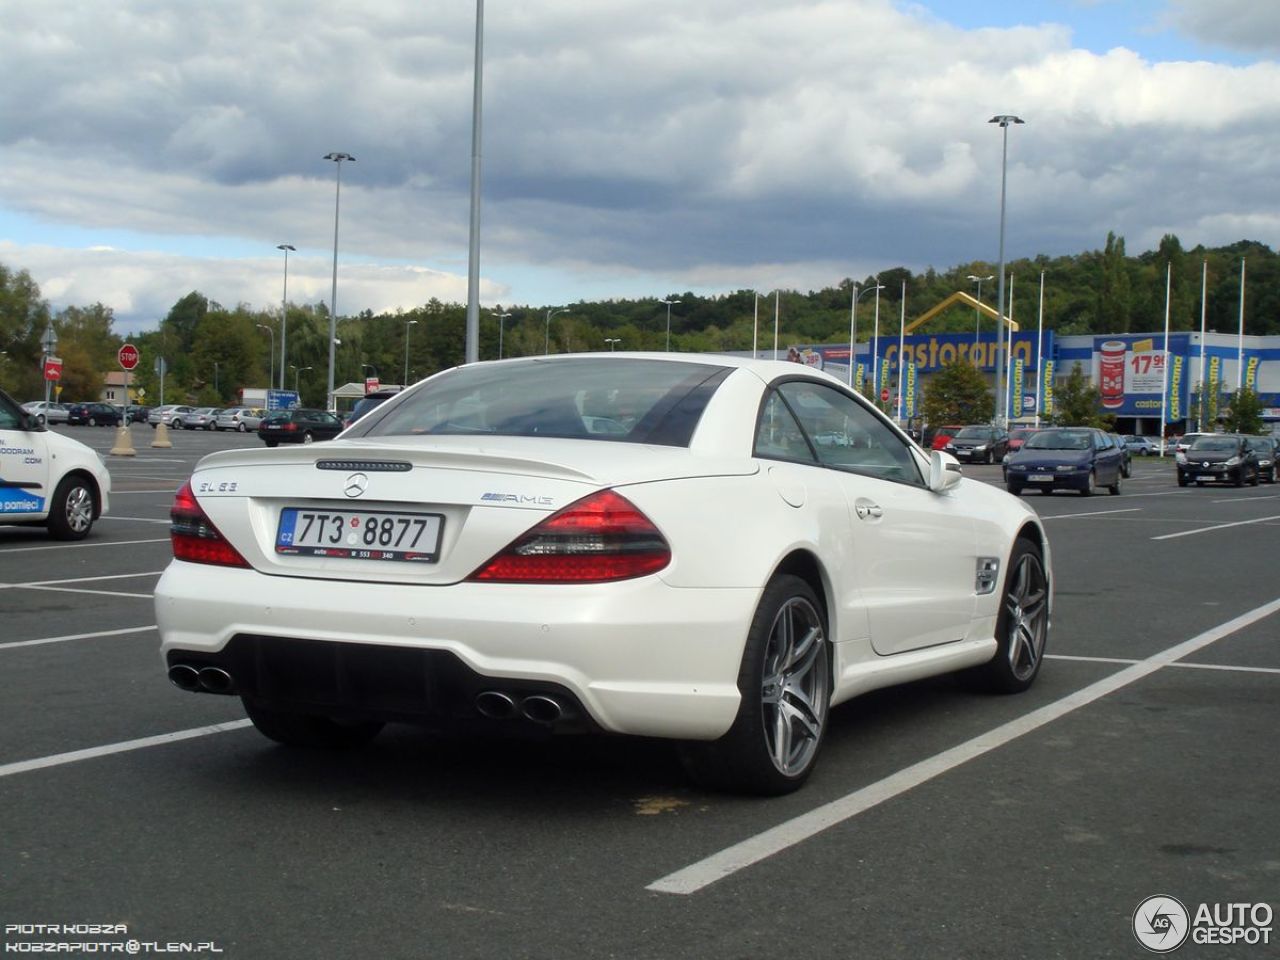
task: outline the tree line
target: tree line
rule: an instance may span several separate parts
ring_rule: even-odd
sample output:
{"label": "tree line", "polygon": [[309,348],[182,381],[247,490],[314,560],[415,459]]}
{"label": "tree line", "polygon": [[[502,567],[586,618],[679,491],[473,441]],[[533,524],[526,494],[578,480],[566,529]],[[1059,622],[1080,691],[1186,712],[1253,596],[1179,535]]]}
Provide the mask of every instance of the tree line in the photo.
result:
{"label": "tree line", "polygon": [[[1241,261],[1245,261],[1244,320],[1247,335],[1280,334],[1280,255],[1258,241],[1240,241],[1225,247],[1184,249],[1176,236],[1166,235],[1155,250],[1129,257],[1123,238],[1109,233],[1102,249],[1069,256],[1015,259],[1006,265],[1012,317],[1025,326],[1036,323],[1043,272],[1045,326],[1060,335],[1160,331],[1164,327],[1166,270],[1171,266],[1170,325],[1174,331],[1200,329],[1204,270],[1204,323],[1209,330],[1236,331],[1239,322]],[[750,351],[756,343],[764,356],[772,355],[775,298],[744,289],[713,296],[671,290],[655,297],[542,305],[504,305],[481,312],[480,359],[597,350],[665,350],[667,340],[667,300],[680,300],[671,308],[670,349],[682,352]],[[237,402],[240,389],[280,383],[281,308],[225,307],[195,290],[178,300],[155,329],[130,337],[144,358],[135,376],[149,403],[159,403],[160,379],[154,360],[166,358],[165,401],[220,405]],[[52,324],[64,364],[62,399],[79,400],[99,397],[105,372],[117,369],[115,354],[122,341],[111,308],[99,303],[52,310],[27,271],[0,264],[0,383],[21,400],[42,397],[41,340]],[[464,361],[466,305],[432,300],[411,310],[338,317],[335,380],[339,384],[373,375],[388,384],[411,382]],[[901,266],[815,291],[782,290],[777,296],[780,348],[797,343],[847,342],[853,292],[879,284],[881,332],[895,329],[905,289],[907,322],[957,290],[979,293],[970,278],[995,274],[992,262],[972,261],[941,271],[913,272]],[[329,316],[325,304],[289,304],[283,332],[287,345],[284,386],[298,386],[306,405],[324,405],[327,386]],[[959,306],[930,321],[935,332],[973,330],[974,313]],[[876,298],[864,295],[857,306],[858,340],[870,339]],[[983,282],[981,299],[994,303],[996,282]]]}

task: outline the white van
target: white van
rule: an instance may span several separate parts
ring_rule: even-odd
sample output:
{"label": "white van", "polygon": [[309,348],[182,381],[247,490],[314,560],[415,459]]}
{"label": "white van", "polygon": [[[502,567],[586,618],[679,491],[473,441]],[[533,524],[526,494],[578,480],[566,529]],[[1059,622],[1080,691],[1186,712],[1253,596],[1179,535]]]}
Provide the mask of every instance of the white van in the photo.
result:
{"label": "white van", "polygon": [[107,512],[110,489],[110,476],[106,466],[94,450],[79,441],[48,431],[36,416],[25,411],[4,391],[0,389],[0,524],[36,524],[46,526],[52,537],[63,540],[79,540],[87,536],[95,520]]}

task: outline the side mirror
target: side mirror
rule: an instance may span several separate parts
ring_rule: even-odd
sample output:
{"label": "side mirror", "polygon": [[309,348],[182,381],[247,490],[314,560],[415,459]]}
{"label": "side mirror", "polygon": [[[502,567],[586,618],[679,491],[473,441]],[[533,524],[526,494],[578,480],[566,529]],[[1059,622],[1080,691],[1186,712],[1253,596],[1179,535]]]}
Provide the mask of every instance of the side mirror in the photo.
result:
{"label": "side mirror", "polygon": [[19,428],[26,432],[44,432],[48,429],[43,418],[37,415],[21,409],[20,414]]}
{"label": "side mirror", "polygon": [[943,451],[934,450],[930,452],[930,461],[928,485],[930,490],[936,493],[940,493],[950,489],[958,484],[962,477],[961,465],[955,457]]}

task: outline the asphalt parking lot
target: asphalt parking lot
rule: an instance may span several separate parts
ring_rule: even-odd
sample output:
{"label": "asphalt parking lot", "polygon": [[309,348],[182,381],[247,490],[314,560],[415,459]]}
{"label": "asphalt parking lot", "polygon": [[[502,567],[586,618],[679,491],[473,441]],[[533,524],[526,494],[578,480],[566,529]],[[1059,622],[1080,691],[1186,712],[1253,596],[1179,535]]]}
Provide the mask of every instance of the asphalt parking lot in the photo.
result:
{"label": "asphalt parking lot", "polygon": [[[259,443],[253,435],[171,432],[172,450],[150,448],[151,430],[133,427],[137,458],[107,458],[113,477],[112,512],[82,544],[54,544],[40,531],[0,526],[0,912],[5,952],[33,942],[133,941],[144,954],[174,945],[238,958],[635,957],[1145,957],[1131,930],[1136,907],[1158,893],[1188,905],[1280,902],[1280,834],[1274,823],[1280,776],[1275,747],[1280,721],[1280,486],[1177,488],[1171,463],[1138,459],[1121,496],[1025,495],[1050,532],[1058,584],[1049,660],[1031,692],[1008,698],[975,695],[948,677],[869,695],[836,709],[822,761],[807,787],[791,797],[758,801],[703,792],[689,785],[666,743],[599,738],[538,742],[436,737],[412,728],[390,728],[369,747],[353,753],[306,753],[275,746],[249,727],[237,699],[186,694],[169,685],[160,661],[150,593],[169,558],[167,515],[172,496],[203,452]],[[1275,955],[1275,929],[1269,945],[1185,943],[1174,956],[1245,957]],[[106,453],[113,430],[56,427]],[[966,466],[967,476],[999,483],[999,467]],[[87,932],[51,933],[40,926],[81,925]]]}

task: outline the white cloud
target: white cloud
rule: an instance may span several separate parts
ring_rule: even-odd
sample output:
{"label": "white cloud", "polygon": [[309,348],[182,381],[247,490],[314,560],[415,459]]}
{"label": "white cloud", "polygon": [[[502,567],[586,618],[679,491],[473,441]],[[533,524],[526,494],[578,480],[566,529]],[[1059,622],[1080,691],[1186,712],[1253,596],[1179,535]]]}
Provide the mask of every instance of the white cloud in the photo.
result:
{"label": "white cloud", "polygon": [[[1153,63],[1120,46],[1103,55],[1073,49],[1063,25],[961,31],[926,13],[882,0],[711,0],[693,5],[671,0],[532,0],[487,8],[482,266],[486,302],[566,302],[651,279],[654,291],[762,286],[761,276],[805,290],[900,263],[917,269],[995,257],[1001,137],[989,116],[1012,111],[1028,120],[1009,134],[1010,255],[1070,253],[1097,246],[1108,229],[1145,239],[1181,225],[1186,244],[1236,241],[1233,230],[1275,222],[1277,64]],[[273,306],[280,290],[275,243],[292,242],[290,297],[327,300],[333,224],[333,166],[320,158],[332,149],[355,153],[356,163],[343,165],[339,305],[344,312],[465,298],[473,7],[384,1],[365,7],[328,0],[301,8],[235,0],[197,6],[125,0],[99,6],[48,0],[7,9],[0,54],[9,75],[0,96],[0,211],[22,227],[0,249],[6,263],[30,269],[48,297],[64,302],[105,302],[142,323],[194,288],[221,302]],[[1274,34],[1276,16],[1231,0],[1222,19],[1262,38]],[[1187,29],[1210,30],[1208,6],[1182,2],[1173,11]]]}

